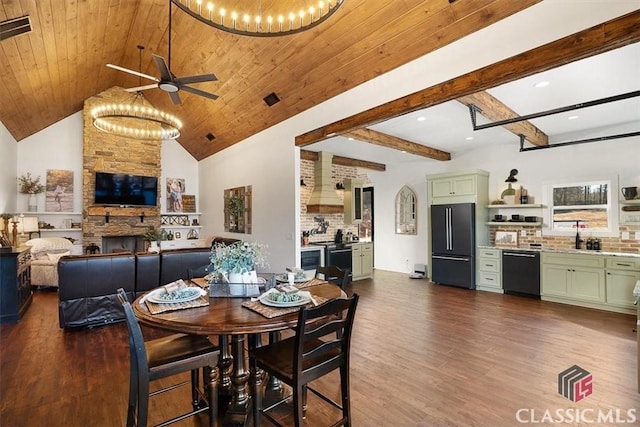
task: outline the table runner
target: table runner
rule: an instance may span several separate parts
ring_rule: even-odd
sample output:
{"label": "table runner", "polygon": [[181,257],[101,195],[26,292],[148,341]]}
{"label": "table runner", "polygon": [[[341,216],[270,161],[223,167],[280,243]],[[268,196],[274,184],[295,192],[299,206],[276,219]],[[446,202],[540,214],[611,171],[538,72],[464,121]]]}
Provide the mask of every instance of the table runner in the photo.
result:
{"label": "table runner", "polygon": [[209,295],[205,294],[194,300],[185,302],[177,303],[156,303],[146,300],[144,301],[151,314],[159,314],[164,312],[198,307],[207,306],[209,305]]}
{"label": "table runner", "polygon": [[[272,318],[288,314],[297,312],[300,310],[301,306],[281,308],[263,305],[260,301],[246,301],[242,303],[242,306],[258,313],[267,318]],[[319,296],[314,296],[314,298],[317,302],[319,306],[329,299]],[[309,303],[304,306],[308,308],[313,307],[313,303]]]}

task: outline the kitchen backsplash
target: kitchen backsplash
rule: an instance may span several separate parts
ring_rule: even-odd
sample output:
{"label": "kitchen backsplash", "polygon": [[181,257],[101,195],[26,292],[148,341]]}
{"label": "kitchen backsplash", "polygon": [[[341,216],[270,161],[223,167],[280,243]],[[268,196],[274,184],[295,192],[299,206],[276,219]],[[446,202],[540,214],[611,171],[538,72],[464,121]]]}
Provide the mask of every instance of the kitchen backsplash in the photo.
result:
{"label": "kitchen backsplash", "polygon": [[[518,247],[523,248],[530,248],[532,244],[541,244],[542,248],[551,249],[575,249],[575,236],[544,236],[538,237],[535,233],[538,228],[532,227],[510,226],[501,226],[499,227],[491,227],[490,234],[490,243],[495,245],[495,231],[517,231],[519,234],[523,228],[527,231],[527,236],[518,235]],[[623,239],[619,237],[598,237],[601,243],[601,251],[606,252],[615,252],[640,253],[640,240],[637,240],[637,236],[640,236],[640,226],[633,226],[620,226],[620,232],[629,232],[629,239]],[[584,241],[582,244],[582,249],[586,249],[586,240],[590,237],[588,233],[581,233],[581,237]]]}

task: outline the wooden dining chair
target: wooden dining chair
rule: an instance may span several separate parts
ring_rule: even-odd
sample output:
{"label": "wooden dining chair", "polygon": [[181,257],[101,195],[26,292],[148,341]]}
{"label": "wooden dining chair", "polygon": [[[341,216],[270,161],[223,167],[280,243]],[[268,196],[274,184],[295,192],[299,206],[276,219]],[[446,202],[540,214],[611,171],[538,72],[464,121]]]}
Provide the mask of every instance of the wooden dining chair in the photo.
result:
{"label": "wooden dining chair", "polygon": [[[148,419],[149,397],[168,391],[187,384],[191,383],[192,410],[157,425],[165,426],[202,412],[208,411],[211,427],[217,426],[217,391],[218,371],[217,366],[219,351],[205,336],[177,334],[144,342],[141,329],[124,290],[120,288],[117,292],[125,313],[129,334],[130,360],[130,374],[129,397],[127,415],[127,427],[146,427]],[[192,381],[185,381],[150,392],[150,381],[190,371]],[[203,372],[203,386],[199,387],[199,376],[201,367]]]}
{"label": "wooden dining chair", "polygon": [[187,271],[187,278],[190,279],[203,277],[207,275],[210,271],[210,264],[209,264],[194,268],[188,268]]}
{"label": "wooden dining chair", "polygon": [[[328,403],[342,411],[342,417],[335,425],[351,425],[351,416],[349,390],[349,361],[351,334],[359,295],[355,294],[350,298],[333,299],[317,307],[309,308],[302,308],[299,312],[295,336],[260,347],[254,347],[249,350],[250,364],[252,372],[261,369],[292,387],[295,427],[302,426],[305,411],[307,389]],[[337,369],[340,371],[341,397],[340,404],[322,394],[307,384]],[[252,392],[254,400],[253,410],[254,426],[259,426],[262,414],[275,425],[281,425],[267,411],[287,401],[291,396],[286,397],[272,404],[268,407],[262,408],[261,390],[257,381],[252,381]],[[330,319],[322,323],[319,319]]]}
{"label": "wooden dining chair", "polygon": [[342,269],[338,267],[333,265],[327,266],[321,266],[317,267],[315,277],[326,280],[340,286],[342,290],[345,290],[346,285],[349,283],[349,277],[350,269]]}

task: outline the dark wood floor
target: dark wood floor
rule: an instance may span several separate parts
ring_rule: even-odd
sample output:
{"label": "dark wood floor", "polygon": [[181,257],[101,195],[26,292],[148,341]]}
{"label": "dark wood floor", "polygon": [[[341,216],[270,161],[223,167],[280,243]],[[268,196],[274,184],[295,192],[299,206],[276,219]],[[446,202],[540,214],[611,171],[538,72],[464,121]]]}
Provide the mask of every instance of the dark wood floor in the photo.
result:
{"label": "dark wood floor", "polygon": [[[402,274],[376,271],[374,280],[356,281],[348,290],[361,294],[352,344],[351,387],[354,426],[517,426],[516,413],[520,408],[532,409],[539,421],[545,410],[576,408],[609,411],[635,409],[640,419],[640,396],[636,388],[635,317],[523,298],[434,285],[424,280],[412,280]],[[19,324],[0,326],[0,423],[1,427],[36,426],[123,426],[127,399],[128,361],[126,326],[121,324],[66,333],[58,328],[56,292],[35,291],[33,304]],[[557,393],[557,374],[576,363],[593,374],[593,394],[575,404]],[[169,417],[179,404],[188,403],[187,388],[170,396],[152,398],[152,421]],[[338,414],[311,396],[308,426],[327,426]],[[317,386],[337,398],[338,384],[336,374]],[[191,419],[177,425],[190,426],[204,425],[204,419]]]}

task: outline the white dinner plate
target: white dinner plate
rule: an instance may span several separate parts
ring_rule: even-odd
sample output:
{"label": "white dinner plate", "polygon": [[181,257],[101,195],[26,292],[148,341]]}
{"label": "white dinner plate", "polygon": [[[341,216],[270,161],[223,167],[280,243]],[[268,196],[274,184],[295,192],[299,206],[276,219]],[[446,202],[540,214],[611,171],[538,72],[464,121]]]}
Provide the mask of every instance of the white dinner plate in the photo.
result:
{"label": "white dinner plate", "polygon": [[201,288],[197,287],[190,287],[186,288],[184,292],[187,292],[187,295],[181,298],[173,299],[170,300],[159,297],[166,293],[165,288],[160,288],[153,291],[147,296],[147,300],[148,300],[154,303],[179,303],[186,302],[194,300],[198,298],[203,294]]}
{"label": "white dinner plate", "polygon": [[301,296],[301,300],[290,302],[278,302],[269,300],[266,293],[259,296],[259,301],[263,304],[269,306],[282,308],[291,307],[301,306],[306,304],[310,302],[309,298],[305,296]]}

